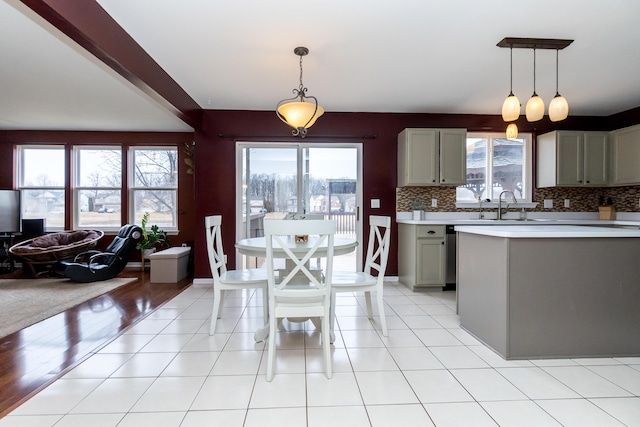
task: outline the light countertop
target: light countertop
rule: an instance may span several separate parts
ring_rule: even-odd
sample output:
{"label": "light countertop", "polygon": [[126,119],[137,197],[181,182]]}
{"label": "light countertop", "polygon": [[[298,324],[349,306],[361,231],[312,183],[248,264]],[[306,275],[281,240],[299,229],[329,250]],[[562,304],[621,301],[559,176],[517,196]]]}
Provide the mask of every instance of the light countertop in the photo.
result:
{"label": "light countertop", "polygon": [[421,220],[397,219],[396,222],[400,224],[429,225],[484,225],[488,226],[501,225],[552,225],[556,224],[571,225],[602,225],[606,226],[623,225],[635,225],[640,226],[640,222],[636,221],[591,220],[553,219],[529,219],[525,220],[511,219],[498,220],[494,219],[444,219],[429,219]]}
{"label": "light countertop", "polygon": [[526,225],[516,226],[512,225],[478,226],[470,226],[460,225],[455,227],[456,232],[484,235],[489,236],[511,238],[608,238],[631,237],[640,238],[640,229],[586,226],[572,225]]}
{"label": "light countertop", "polygon": [[598,226],[611,227],[615,226],[640,227],[640,221],[630,220],[610,220],[588,219],[569,219],[547,218],[529,218],[525,220],[520,220],[511,218],[502,220],[490,219],[474,219],[452,218],[431,218],[423,220],[417,220],[398,218],[395,220],[399,224],[428,225],[480,225],[489,226],[512,225],[529,225],[533,226],[548,225],[567,225]]}

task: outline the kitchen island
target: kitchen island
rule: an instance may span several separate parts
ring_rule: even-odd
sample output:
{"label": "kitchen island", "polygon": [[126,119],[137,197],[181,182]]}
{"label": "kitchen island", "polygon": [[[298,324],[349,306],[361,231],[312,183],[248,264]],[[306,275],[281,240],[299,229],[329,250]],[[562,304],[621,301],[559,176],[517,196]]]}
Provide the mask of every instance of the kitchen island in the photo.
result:
{"label": "kitchen island", "polygon": [[457,226],[458,280],[457,297],[461,326],[506,359],[633,356],[640,356],[640,230],[630,229],[552,225],[550,226]]}

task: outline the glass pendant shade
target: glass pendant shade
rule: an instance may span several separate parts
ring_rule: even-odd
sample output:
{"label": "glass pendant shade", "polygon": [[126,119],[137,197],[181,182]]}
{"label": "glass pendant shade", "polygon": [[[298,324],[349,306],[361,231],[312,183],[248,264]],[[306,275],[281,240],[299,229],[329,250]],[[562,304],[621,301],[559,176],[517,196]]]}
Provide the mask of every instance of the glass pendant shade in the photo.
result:
{"label": "glass pendant shade", "polygon": [[564,97],[558,94],[557,94],[552,100],[549,106],[549,117],[552,122],[562,121],[568,117],[568,113],[569,109],[568,103]]}
{"label": "glass pendant shade", "polygon": [[532,96],[528,101],[526,107],[526,117],[529,122],[533,122],[538,121],[542,119],[544,115],[544,101],[535,92]]}
{"label": "glass pendant shade", "polygon": [[287,124],[295,129],[304,128],[310,128],[320,116],[324,114],[324,110],[321,106],[314,104],[309,102],[291,101],[282,104],[278,106],[277,111],[285,120]]}
{"label": "glass pendant shade", "polygon": [[516,124],[514,123],[510,123],[507,127],[506,131],[506,135],[507,139],[513,139],[517,138],[518,134],[518,129]]}
{"label": "glass pendant shade", "polygon": [[521,105],[519,99],[511,92],[505,100],[502,107],[502,117],[505,122],[515,121],[519,118],[520,114]]}

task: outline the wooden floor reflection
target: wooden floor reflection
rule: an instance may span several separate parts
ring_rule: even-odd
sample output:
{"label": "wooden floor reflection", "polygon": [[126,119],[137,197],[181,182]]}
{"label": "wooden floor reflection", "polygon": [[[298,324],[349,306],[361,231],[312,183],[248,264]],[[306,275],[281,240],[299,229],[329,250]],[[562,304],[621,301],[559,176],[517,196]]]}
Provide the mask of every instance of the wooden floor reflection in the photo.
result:
{"label": "wooden floor reflection", "polygon": [[7,414],[33,394],[49,384],[64,373],[118,336],[124,331],[186,288],[191,283],[191,279],[185,279],[175,284],[151,284],[149,273],[135,270],[127,270],[118,277],[137,277],[136,281],[118,288],[43,321],[0,339],[0,418]]}

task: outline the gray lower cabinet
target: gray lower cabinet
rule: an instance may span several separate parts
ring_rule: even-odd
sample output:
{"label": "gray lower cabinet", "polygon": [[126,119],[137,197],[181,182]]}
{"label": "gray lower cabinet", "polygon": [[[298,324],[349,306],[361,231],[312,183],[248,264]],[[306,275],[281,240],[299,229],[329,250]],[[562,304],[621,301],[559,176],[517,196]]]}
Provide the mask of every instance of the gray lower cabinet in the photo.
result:
{"label": "gray lower cabinet", "polygon": [[445,244],[445,225],[428,225],[398,224],[398,243],[399,247],[398,254],[398,261],[399,281],[412,290],[420,287],[445,286],[445,259],[446,255]]}

